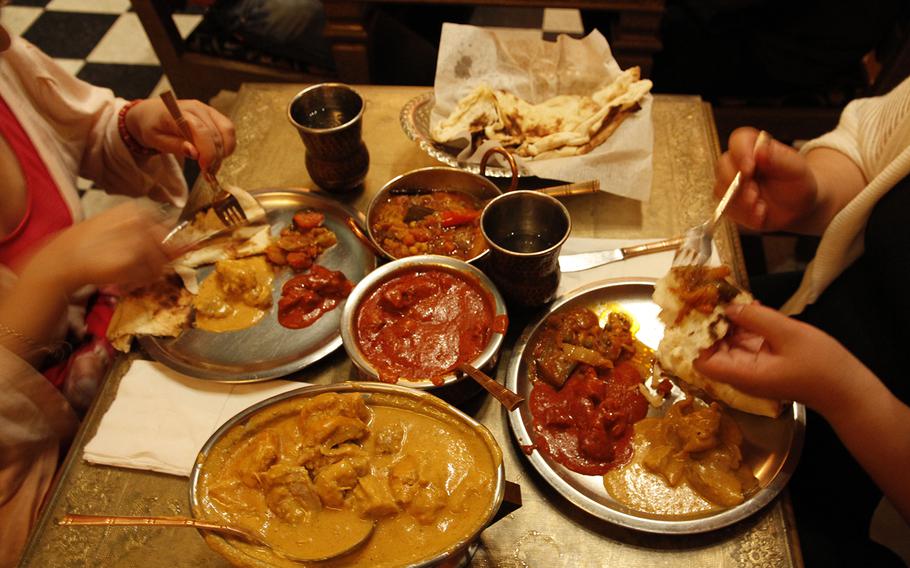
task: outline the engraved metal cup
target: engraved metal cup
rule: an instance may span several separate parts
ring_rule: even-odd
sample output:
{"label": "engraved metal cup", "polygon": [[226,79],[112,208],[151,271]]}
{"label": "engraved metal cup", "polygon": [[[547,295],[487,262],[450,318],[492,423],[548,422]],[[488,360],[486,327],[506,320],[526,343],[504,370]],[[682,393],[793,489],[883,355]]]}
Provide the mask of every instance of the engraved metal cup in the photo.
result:
{"label": "engraved metal cup", "polygon": [[560,280],[560,271],[558,263],[559,250],[571,232],[571,220],[567,208],[555,198],[538,192],[521,190],[506,193],[490,201],[485,207],[481,217],[481,229],[489,247],[488,270],[492,279],[506,298],[518,304],[531,307],[544,305],[554,299]]}
{"label": "engraved metal cup", "polygon": [[326,191],[343,192],[352,190],[362,185],[369,168],[369,154],[362,138],[362,118],[365,104],[363,98],[350,86],[339,83],[323,83],[308,87],[297,94],[288,105],[288,118],[297,130],[306,148],[306,167],[314,183]]}

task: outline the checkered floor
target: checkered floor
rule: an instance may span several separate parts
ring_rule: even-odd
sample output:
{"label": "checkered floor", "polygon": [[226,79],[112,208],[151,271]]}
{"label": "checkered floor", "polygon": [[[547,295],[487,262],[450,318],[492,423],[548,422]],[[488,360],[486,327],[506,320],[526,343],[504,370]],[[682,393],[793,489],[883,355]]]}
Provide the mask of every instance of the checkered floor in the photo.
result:
{"label": "checkered floor", "polygon": [[[156,95],[170,87],[136,14],[132,12],[129,0],[14,0],[2,9],[2,23],[11,33],[20,35],[37,46],[78,77],[93,84],[110,88],[119,96],[129,99],[141,98]],[[185,38],[196,26],[202,18],[200,9],[195,13],[177,14],[174,21]]]}

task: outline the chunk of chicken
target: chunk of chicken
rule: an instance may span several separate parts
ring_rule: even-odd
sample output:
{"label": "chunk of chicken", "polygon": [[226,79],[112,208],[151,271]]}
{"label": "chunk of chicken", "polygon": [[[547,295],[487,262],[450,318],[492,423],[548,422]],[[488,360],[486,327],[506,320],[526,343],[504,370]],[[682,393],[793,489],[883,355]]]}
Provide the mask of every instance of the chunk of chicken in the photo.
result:
{"label": "chunk of chicken", "polygon": [[304,519],[311,513],[316,512],[322,509],[322,504],[309,472],[306,468],[281,465],[277,465],[258,477],[265,491],[266,502],[270,510],[278,516],[287,521],[294,522]]}
{"label": "chunk of chicken", "polygon": [[272,430],[263,430],[246,441],[233,457],[228,466],[246,486],[252,488],[259,487],[258,474],[263,473],[279,460],[280,452],[280,442],[278,434]]}
{"label": "chunk of chicken", "polygon": [[362,516],[373,518],[379,518],[396,514],[399,510],[390,489],[388,477],[371,474],[360,478],[358,484],[353,493],[355,499]]}

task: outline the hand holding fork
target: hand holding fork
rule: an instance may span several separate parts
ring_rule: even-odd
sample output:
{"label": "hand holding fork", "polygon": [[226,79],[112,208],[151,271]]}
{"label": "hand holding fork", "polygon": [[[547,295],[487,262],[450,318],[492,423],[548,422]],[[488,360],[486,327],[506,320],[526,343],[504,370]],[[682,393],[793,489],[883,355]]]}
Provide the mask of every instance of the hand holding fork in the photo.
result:
{"label": "hand holding fork", "polygon": [[[215,191],[215,198],[209,206],[213,209],[219,220],[228,228],[240,225],[247,221],[247,216],[236,197],[223,188],[211,169],[202,171],[204,178]],[[193,143],[193,134],[177,103],[176,99],[172,91],[166,91],[160,95],[166,107],[188,142]]]}
{"label": "hand holding fork", "polygon": [[[717,205],[711,217],[706,221],[687,230],[683,237],[682,244],[675,254],[672,266],[703,265],[710,259],[712,252],[713,233],[717,224],[742,184],[744,176],[740,170],[735,176]],[[761,131],[756,139],[753,149],[753,157],[761,147],[769,142],[772,137],[765,131]]]}

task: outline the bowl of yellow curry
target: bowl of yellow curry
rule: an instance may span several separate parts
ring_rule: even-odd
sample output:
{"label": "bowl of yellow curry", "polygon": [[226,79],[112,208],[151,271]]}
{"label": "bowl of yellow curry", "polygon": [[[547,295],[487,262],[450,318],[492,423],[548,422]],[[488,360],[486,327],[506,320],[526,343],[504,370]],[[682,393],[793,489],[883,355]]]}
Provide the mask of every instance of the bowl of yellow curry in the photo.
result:
{"label": "bowl of yellow curry", "polygon": [[[275,566],[417,567],[432,566],[464,558],[482,530],[492,521],[503,500],[505,480],[501,449],[485,426],[433,395],[396,385],[352,382],[304,387],[253,405],[224,424],[202,447],[190,477],[190,499],[193,517],[237,526],[269,546],[203,531],[206,544],[236,566],[256,567]],[[291,557],[324,559],[317,562],[292,561]]]}

